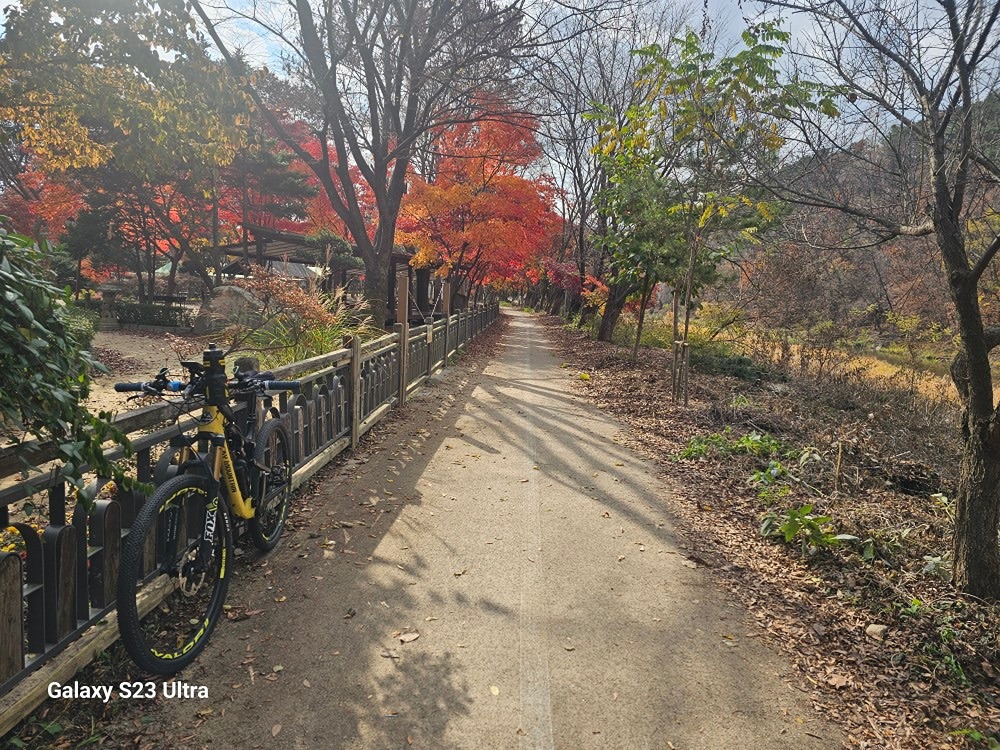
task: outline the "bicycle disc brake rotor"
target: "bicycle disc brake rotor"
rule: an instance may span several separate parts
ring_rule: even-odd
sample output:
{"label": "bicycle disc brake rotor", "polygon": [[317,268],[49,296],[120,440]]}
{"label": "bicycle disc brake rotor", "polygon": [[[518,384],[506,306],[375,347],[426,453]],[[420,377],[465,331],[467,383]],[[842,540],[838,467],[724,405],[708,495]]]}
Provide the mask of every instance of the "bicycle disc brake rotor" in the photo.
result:
{"label": "bicycle disc brake rotor", "polygon": [[206,573],[203,569],[199,572],[194,569],[197,563],[198,549],[197,545],[187,551],[182,558],[178,573],[177,581],[179,590],[186,596],[191,597],[198,593],[205,580]]}

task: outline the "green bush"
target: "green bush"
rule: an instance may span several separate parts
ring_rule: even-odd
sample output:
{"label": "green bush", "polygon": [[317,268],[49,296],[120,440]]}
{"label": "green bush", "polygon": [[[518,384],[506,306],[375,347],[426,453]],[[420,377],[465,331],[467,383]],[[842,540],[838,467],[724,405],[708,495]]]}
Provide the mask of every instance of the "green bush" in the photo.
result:
{"label": "green bush", "polygon": [[713,452],[724,455],[739,454],[753,455],[759,457],[767,457],[788,452],[788,448],[779,440],[766,433],[752,432],[738,437],[734,436],[730,427],[726,427],[721,433],[714,433],[704,436],[697,436],[691,439],[686,446],[677,455],[678,459],[688,459],[704,457]]}
{"label": "green bush", "polygon": [[167,327],[189,327],[193,325],[193,317],[190,311],[184,307],[145,303],[120,302],[116,304],[116,312],[119,322],[125,325],[143,325]]}
{"label": "green bush", "polygon": [[[86,465],[101,476],[110,476],[130,487],[136,484],[126,479],[119,467],[111,465],[104,456],[103,443],[109,439],[127,447],[127,438],[107,422],[105,415],[93,416],[81,403],[88,394],[90,383],[89,370],[98,365],[82,347],[70,321],[68,293],[55,286],[50,273],[42,266],[43,253],[26,238],[9,234],[0,227],[0,351],[0,362],[4,362],[4,376],[0,381],[0,444],[18,444],[38,438],[55,442],[66,479],[83,488],[82,474]],[[25,472],[31,467],[31,456],[22,454]]]}
{"label": "green bush", "polygon": [[73,307],[96,313],[99,315],[102,309],[103,303],[100,299],[85,297],[81,297],[73,301],[72,305]]}
{"label": "green bush", "polygon": [[89,350],[99,321],[99,314],[90,310],[82,309],[75,305],[69,305],[65,310],[65,323],[68,330],[82,350]]}

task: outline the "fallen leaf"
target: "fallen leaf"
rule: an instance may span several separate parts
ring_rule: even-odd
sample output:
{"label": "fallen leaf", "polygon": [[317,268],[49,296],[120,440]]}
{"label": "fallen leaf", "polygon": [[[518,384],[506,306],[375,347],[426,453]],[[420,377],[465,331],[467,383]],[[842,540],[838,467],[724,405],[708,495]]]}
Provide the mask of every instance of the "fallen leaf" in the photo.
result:
{"label": "fallen leaf", "polygon": [[284,667],[282,667],[284,666],[279,664],[272,667],[272,672],[278,673],[277,672],[283,671]]}
{"label": "fallen leaf", "polygon": [[850,684],[850,680],[846,676],[839,674],[834,674],[826,679],[828,684],[838,689],[846,687]]}
{"label": "fallen leaf", "polygon": [[276,724],[272,726],[271,734],[272,732],[272,737],[276,737],[280,733],[282,729],[282,724]]}
{"label": "fallen leaf", "polygon": [[400,643],[409,643],[414,641],[419,638],[419,632],[415,631],[410,631],[412,632],[402,633],[399,637]]}
{"label": "fallen leaf", "polygon": [[311,684],[308,679],[304,679],[302,683],[304,687],[309,688],[311,688]]}
{"label": "fallen leaf", "polygon": [[573,651],[575,650],[575,646],[571,645],[564,645],[564,649],[568,651]]}

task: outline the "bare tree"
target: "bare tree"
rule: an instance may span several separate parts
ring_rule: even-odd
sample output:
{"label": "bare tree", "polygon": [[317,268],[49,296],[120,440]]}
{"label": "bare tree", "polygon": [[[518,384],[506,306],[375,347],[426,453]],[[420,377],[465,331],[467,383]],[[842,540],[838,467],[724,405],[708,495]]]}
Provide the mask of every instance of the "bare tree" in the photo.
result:
{"label": "bare tree", "polygon": [[[553,46],[536,76],[542,140],[555,178],[561,189],[564,219],[573,231],[571,247],[581,286],[589,270],[599,277],[607,271],[608,254],[595,247],[593,238],[608,233],[607,219],[596,211],[595,198],[607,183],[594,150],[598,141],[597,124],[592,118],[600,103],[624,119],[626,111],[643,97],[645,90],[639,82],[642,61],[632,52],[653,43],[669,47],[672,38],[678,34],[690,15],[684,8],[663,4],[611,6],[599,3],[585,15],[574,16],[552,25]],[[608,341],[627,297],[637,289],[635,282],[612,282],[599,336]]]}
{"label": "bare tree", "polygon": [[1000,327],[985,324],[978,299],[984,275],[1000,249],[1000,164],[997,87],[1000,4],[979,0],[938,0],[931,4],[900,0],[762,0],[766,6],[809,16],[813,29],[792,60],[812,78],[835,85],[843,97],[841,117],[828,118],[817,108],[806,108],[787,123],[785,163],[770,171],[769,187],[791,201],[838,210],[876,240],[925,236],[935,240],[955,311],[960,343],[951,371],[964,408],[962,427],[964,448],[957,501],[954,552],[955,585],[980,597],[1000,597],[1000,413],[995,400],[989,354],[1000,342]]}
{"label": "bare tree", "polygon": [[[222,17],[254,25],[271,49],[280,50],[286,73],[318,103],[308,123],[320,145],[319,154],[311,153],[269,110],[253,83],[247,80],[247,90],[279,136],[313,170],[365,262],[365,290],[376,321],[386,317],[387,281],[396,223],[411,161],[422,140],[435,128],[469,118],[487,102],[496,107],[509,106],[515,99],[511,82],[514,66],[533,56],[540,39],[537,27],[521,0],[323,0],[289,0],[282,5],[234,2],[209,14],[197,0],[193,4],[211,38],[227,61],[236,62],[220,28]],[[374,204],[375,221],[365,214],[366,199]],[[352,179],[352,168],[361,176],[360,183]]]}

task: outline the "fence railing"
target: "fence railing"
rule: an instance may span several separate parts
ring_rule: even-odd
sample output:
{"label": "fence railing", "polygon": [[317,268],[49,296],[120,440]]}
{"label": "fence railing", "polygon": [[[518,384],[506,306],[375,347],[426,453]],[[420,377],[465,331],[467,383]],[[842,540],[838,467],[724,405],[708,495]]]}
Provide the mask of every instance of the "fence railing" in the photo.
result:
{"label": "fence railing", "polygon": [[[13,689],[28,675],[72,645],[86,630],[113,611],[120,548],[146,497],[137,491],[119,490],[97,478],[83,492],[95,507],[88,516],[82,502],[76,502],[69,518],[68,487],[53,459],[58,458],[52,445],[36,444],[0,451],[0,530],[11,527],[21,540],[14,550],[0,551],[0,735],[14,723],[6,720]],[[447,359],[499,316],[498,306],[454,314],[432,324],[411,328],[398,324],[395,331],[381,338],[275,369],[275,378],[302,380],[301,392],[261,401],[261,416],[286,420],[292,436],[294,465],[293,484],[296,488],[340,452],[356,445],[361,436],[432,374],[447,366]],[[175,414],[169,405],[161,404],[118,415],[116,425],[130,437],[134,450],[135,475],[142,483],[155,484],[158,460],[171,436],[196,424],[191,416],[165,427],[159,426]],[[47,522],[43,529],[10,520],[10,505],[23,502],[47,505]],[[44,471],[22,478],[20,453],[37,465],[50,461]],[[109,457],[121,458],[119,449],[109,450]]]}

